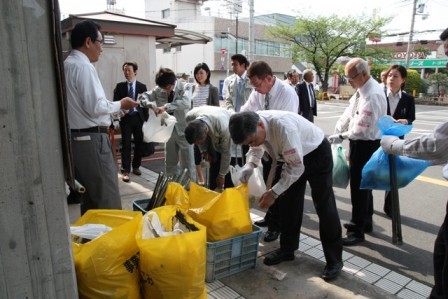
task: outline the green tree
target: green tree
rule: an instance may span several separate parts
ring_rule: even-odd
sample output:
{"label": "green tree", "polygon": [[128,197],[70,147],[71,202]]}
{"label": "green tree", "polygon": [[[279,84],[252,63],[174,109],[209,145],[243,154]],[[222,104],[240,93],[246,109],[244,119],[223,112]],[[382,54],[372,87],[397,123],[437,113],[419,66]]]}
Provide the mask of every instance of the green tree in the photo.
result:
{"label": "green tree", "polygon": [[448,84],[448,77],[446,74],[440,73],[435,73],[428,76],[429,85],[433,88],[433,94],[438,97],[442,94],[446,94],[446,92]]}
{"label": "green tree", "polygon": [[408,69],[407,72],[407,78],[405,84],[405,91],[410,94],[412,95],[415,89],[416,96],[417,95],[423,92],[424,83],[420,76],[420,74],[415,70]]}
{"label": "green tree", "polygon": [[314,17],[298,16],[293,25],[280,25],[269,28],[269,33],[274,37],[292,44],[293,61],[304,61],[313,64],[318,77],[322,83],[323,92],[328,90],[328,79],[331,74],[332,67],[340,57],[359,57],[391,58],[391,52],[385,48],[377,47],[366,48],[365,46],[367,37],[371,34],[380,35],[384,33],[382,28],[392,19],[377,16],[375,12],[371,17],[363,16],[340,17],[335,15],[327,17],[321,16]]}

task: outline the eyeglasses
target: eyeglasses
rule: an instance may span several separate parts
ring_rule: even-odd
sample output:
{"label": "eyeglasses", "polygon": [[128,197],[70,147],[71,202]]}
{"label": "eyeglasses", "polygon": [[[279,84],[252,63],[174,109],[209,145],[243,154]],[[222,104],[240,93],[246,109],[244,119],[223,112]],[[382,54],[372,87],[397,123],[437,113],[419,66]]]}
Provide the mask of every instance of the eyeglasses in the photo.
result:
{"label": "eyeglasses", "polygon": [[252,85],[254,89],[258,88],[262,85],[265,80],[265,78],[264,78],[260,80],[255,84],[252,83],[254,81],[252,80],[251,80]]}
{"label": "eyeglasses", "polygon": [[95,42],[97,42],[102,46],[104,44],[104,40],[102,39],[100,40],[95,40]]}
{"label": "eyeglasses", "polygon": [[356,77],[357,77],[362,73],[360,73],[356,74],[356,75],[352,77],[346,76],[346,78],[350,81],[352,81],[356,79]]}

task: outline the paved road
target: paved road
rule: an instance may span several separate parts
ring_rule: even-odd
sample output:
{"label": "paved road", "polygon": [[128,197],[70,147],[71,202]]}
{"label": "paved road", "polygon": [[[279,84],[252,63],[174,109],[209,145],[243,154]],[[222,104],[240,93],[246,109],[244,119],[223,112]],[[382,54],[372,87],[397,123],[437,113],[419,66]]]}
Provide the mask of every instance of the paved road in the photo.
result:
{"label": "paved road", "polygon": [[[429,168],[418,178],[407,186],[399,191],[402,220],[403,245],[399,246],[392,244],[391,240],[392,232],[391,220],[383,213],[384,191],[374,191],[374,204],[375,208],[374,223],[374,232],[366,236],[366,241],[358,246],[344,248],[346,250],[425,284],[432,285],[433,280],[432,254],[434,241],[445,214],[448,182],[441,177],[441,166],[435,166]],[[407,135],[408,138],[431,132],[434,127],[448,119],[448,107],[416,105],[416,119],[412,132]],[[315,119],[315,124],[322,128],[327,136],[332,134],[335,123],[347,105],[347,102],[322,102],[318,107],[318,115]],[[317,216],[310,197],[309,187],[307,193],[305,205],[305,213],[303,225],[303,232],[319,239]],[[349,189],[334,188],[341,221],[349,221],[351,216],[351,207]],[[343,146],[348,148],[348,142],[344,141]]]}

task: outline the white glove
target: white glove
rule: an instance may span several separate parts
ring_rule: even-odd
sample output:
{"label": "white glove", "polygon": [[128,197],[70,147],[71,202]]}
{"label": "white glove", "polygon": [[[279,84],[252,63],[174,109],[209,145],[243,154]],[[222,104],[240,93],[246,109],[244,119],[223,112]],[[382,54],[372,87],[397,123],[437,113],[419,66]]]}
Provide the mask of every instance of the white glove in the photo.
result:
{"label": "white glove", "polygon": [[404,140],[402,140],[395,136],[389,135],[384,135],[381,140],[381,146],[384,152],[388,154],[401,155],[403,154],[403,146]]}
{"label": "white glove", "polygon": [[120,127],[119,120],[115,119],[114,121],[113,119],[113,126],[115,130],[119,129]]}
{"label": "white glove", "polygon": [[340,137],[343,135],[339,134],[333,134],[328,137],[330,143],[333,144],[338,144],[342,143],[344,139]]}
{"label": "white glove", "polygon": [[254,167],[250,163],[246,163],[241,170],[239,180],[243,183],[247,183],[252,175],[254,171]]}
{"label": "white glove", "polygon": [[444,166],[443,169],[443,176],[447,181],[448,179],[448,164]]}

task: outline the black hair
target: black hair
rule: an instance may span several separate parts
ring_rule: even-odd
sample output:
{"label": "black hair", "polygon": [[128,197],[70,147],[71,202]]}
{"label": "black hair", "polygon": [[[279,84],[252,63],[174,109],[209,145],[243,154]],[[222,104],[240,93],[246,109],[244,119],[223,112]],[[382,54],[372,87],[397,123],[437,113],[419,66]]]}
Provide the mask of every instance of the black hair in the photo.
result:
{"label": "black hair", "polygon": [[138,70],[138,66],[136,62],[125,62],[122,67],[122,69],[123,71],[125,67],[129,65],[130,66],[132,66],[134,72],[136,72]]}
{"label": "black hair", "polygon": [[258,114],[252,111],[245,112],[241,112],[237,113],[231,115],[229,122],[229,128],[230,134],[232,139],[235,144],[241,144],[250,136],[256,133],[258,124],[260,118]]}
{"label": "black hair", "polygon": [[273,76],[273,73],[271,68],[266,62],[262,61],[255,61],[253,62],[252,62],[247,71],[247,76],[250,78],[254,76],[258,77],[261,81],[262,80],[268,76]]}
{"label": "black hair", "polygon": [[177,79],[175,74],[171,69],[167,68],[160,68],[157,74],[156,75],[155,82],[159,87],[164,88],[169,85],[174,85]]}
{"label": "black hair", "polygon": [[189,144],[193,144],[197,141],[200,140],[204,140],[207,136],[207,127],[206,123],[198,119],[195,119],[187,124],[187,126],[184,131],[186,140]]}
{"label": "black hair", "polygon": [[239,54],[235,54],[231,56],[231,60],[235,60],[236,61],[240,64],[244,64],[245,65],[245,69],[247,69],[249,66],[249,62],[245,55]]}
{"label": "black hair", "polygon": [[441,33],[440,38],[442,41],[446,41],[448,38],[448,28],[447,28]]}
{"label": "black hair", "polygon": [[202,69],[207,72],[207,78],[205,82],[205,84],[210,84],[210,79],[211,73],[209,68],[207,64],[205,63],[200,63],[196,65],[194,69],[194,77],[195,81],[199,83],[197,79],[196,80],[196,76],[200,69]]}
{"label": "black hair", "polygon": [[[387,75],[389,74],[391,70],[397,70],[400,74],[403,79],[406,79],[407,77],[407,71],[405,67],[401,65],[397,64],[393,65],[388,69]],[[401,86],[401,90],[404,90],[405,86],[405,82],[403,82]]]}
{"label": "black hair", "polygon": [[101,30],[101,26],[95,22],[91,20],[84,20],[84,21],[77,23],[74,27],[71,33],[70,40],[71,45],[72,49],[78,49],[82,47],[89,36],[93,43],[98,40],[99,37],[97,32]]}

